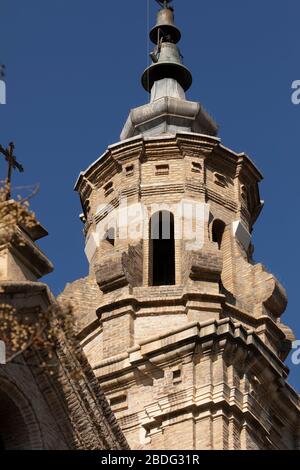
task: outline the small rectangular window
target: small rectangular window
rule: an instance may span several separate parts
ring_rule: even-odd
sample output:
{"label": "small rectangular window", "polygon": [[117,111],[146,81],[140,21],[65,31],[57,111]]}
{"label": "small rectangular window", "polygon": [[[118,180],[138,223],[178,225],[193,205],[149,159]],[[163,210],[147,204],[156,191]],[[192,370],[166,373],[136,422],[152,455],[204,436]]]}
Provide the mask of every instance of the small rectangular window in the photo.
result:
{"label": "small rectangular window", "polygon": [[177,370],[173,370],[172,374],[173,378],[172,376],[173,382],[174,384],[178,383],[182,381],[181,370],[182,369],[175,369]]}
{"label": "small rectangular window", "polygon": [[133,175],[134,173],[134,165],[129,165],[125,167],[125,173],[127,177],[129,177]]}
{"label": "small rectangular window", "polygon": [[156,165],[156,176],[167,175],[169,175],[169,165],[165,164],[160,164],[162,165]]}
{"label": "small rectangular window", "polygon": [[245,201],[246,205],[248,201],[248,193],[247,189],[245,185],[241,185],[241,195],[242,199]]}
{"label": "small rectangular window", "polygon": [[114,183],[111,182],[107,183],[104,187],[104,194],[106,197],[113,192],[113,184]]}
{"label": "small rectangular window", "polygon": [[106,231],[104,239],[105,240],[112,246],[116,245],[115,244],[115,232],[114,228],[111,228]]}
{"label": "small rectangular window", "polygon": [[202,168],[200,163],[198,162],[192,162],[192,172],[199,173],[201,173]]}
{"label": "small rectangular window", "polygon": [[227,178],[223,175],[218,173],[214,173],[214,182],[215,184],[225,188],[228,187],[228,183]]}
{"label": "small rectangular window", "polygon": [[127,396],[126,394],[122,394],[110,398],[110,405],[113,411],[124,409],[128,408],[127,400]]}

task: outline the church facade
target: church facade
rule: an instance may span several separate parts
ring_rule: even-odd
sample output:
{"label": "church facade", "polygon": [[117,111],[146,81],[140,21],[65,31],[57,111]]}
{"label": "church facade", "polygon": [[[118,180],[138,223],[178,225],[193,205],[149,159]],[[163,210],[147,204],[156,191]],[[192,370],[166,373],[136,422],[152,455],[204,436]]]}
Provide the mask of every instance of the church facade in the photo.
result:
{"label": "church facade", "polygon": [[[67,335],[61,335],[59,342],[55,346],[53,357],[50,362],[47,352],[48,347],[28,347],[21,355],[18,350],[10,353],[8,342],[6,351],[1,351],[5,357],[0,357],[0,450],[84,450],[109,449],[124,450],[128,449],[128,444],[89,364],[78,341],[71,342]],[[37,221],[31,226],[18,223],[10,226],[0,219],[0,322],[8,322],[8,317],[3,315],[4,309],[9,308],[9,316],[18,319],[9,321],[9,327],[14,330],[11,339],[21,345],[19,341],[26,333],[26,329],[18,331],[18,325],[34,325],[31,335],[35,336],[40,329],[39,342],[43,342],[42,319],[50,310],[59,315],[59,305],[46,284],[39,282],[39,278],[51,272],[54,267],[35,242],[48,234]],[[15,207],[15,202],[11,200],[6,203],[1,201],[0,206],[1,216],[4,203]],[[0,339],[5,340],[2,335],[5,330],[0,324]],[[25,338],[24,343],[31,344]]]}
{"label": "church facade", "polygon": [[[89,276],[67,285],[57,300],[71,302],[80,330],[79,335],[87,383],[78,393],[74,382],[65,398],[74,404],[69,408],[58,408],[63,423],[68,420],[62,446],[67,448],[73,425],[80,443],[76,447],[85,448],[89,433],[93,438],[93,448],[182,450],[300,449],[300,410],[299,395],[288,383],[288,369],[284,363],[294,339],[292,331],[281,320],[287,304],[286,292],[277,279],[253,259],[252,231],[263,206],[259,192],[261,173],[248,156],[229,149],[218,138],[218,127],[200,103],[188,101],[185,94],[192,84],[192,73],[183,65],[178,47],[181,34],[174,22],[174,10],[165,1],[149,36],[155,48],[151,55],[152,63],[142,76],[142,85],[150,94],[150,103],[130,111],[119,142],[112,145],[78,177],[75,188],[82,202],[86,254],[90,265]],[[52,268],[36,253],[39,274],[15,267],[1,282],[14,302],[28,302],[31,294],[49,303],[48,288],[35,280]],[[89,421],[89,431],[82,437],[81,419]],[[52,409],[48,420],[52,423],[56,414]],[[49,446],[55,447],[57,440],[49,438]],[[9,434],[0,425],[0,435]],[[43,396],[48,388],[38,387]],[[0,391],[5,380],[0,378]],[[87,384],[93,383],[93,393]]]}

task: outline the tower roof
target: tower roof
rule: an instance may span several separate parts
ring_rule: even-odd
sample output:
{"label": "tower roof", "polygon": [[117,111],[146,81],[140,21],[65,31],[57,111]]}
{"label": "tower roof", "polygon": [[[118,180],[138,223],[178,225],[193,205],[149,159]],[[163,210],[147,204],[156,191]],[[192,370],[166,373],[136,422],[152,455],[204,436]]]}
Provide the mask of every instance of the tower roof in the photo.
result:
{"label": "tower roof", "polygon": [[188,132],[201,133],[215,136],[218,129],[217,125],[204,109],[200,103],[188,101],[185,94],[192,84],[192,75],[188,68],[182,63],[182,56],[177,45],[181,38],[181,33],[174,22],[174,9],[170,6],[171,0],[156,0],[161,7],[157,14],[156,25],[150,30],[150,39],[155,45],[155,49],[150,55],[153,63],[142,73],[142,86],[151,94],[150,103],[131,110],[121,134],[121,141],[139,135],[148,135],[155,136],[165,134],[175,134],[179,132]]}

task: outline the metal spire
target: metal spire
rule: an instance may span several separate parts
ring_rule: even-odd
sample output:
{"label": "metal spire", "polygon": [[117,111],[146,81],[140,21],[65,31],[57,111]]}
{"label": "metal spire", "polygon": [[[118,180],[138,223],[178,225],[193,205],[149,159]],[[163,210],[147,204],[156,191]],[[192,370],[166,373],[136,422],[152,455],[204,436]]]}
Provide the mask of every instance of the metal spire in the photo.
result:
{"label": "metal spire", "polygon": [[155,44],[155,48],[151,55],[152,63],[144,72],[142,76],[142,85],[151,95],[148,103],[131,110],[121,133],[121,141],[125,140],[138,135],[147,136],[154,136],[170,134],[174,135],[179,132],[189,132],[217,136],[217,125],[198,102],[189,101],[186,97],[185,92],[192,85],[192,76],[189,70],[182,64],[180,52],[177,45],[181,38],[181,33],[174,23],[174,9],[170,6],[171,0],[155,0],[160,6],[157,16],[157,22],[150,32],[150,40]]}
{"label": "metal spire", "polygon": [[181,33],[174,23],[174,9],[169,5],[171,0],[156,0],[158,4],[162,7],[158,13],[157,18],[157,22],[150,32],[150,39],[156,46],[154,50],[150,55],[153,63],[144,71],[142,78],[142,86],[150,93],[155,82],[166,78],[176,80],[184,91],[188,90],[192,83],[192,76],[189,70],[181,63],[181,55],[177,45],[181,38]]}

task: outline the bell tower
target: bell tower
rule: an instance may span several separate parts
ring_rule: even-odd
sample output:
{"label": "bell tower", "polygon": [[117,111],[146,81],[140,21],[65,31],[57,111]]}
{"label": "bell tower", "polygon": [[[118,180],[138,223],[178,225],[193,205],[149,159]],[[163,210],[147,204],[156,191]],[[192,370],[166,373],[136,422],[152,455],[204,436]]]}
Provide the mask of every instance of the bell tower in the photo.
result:
{"label": "bell tower", "polygon": [[82,345],[132,449],[294,449],[299,448],[299,395],[287,384],[288,368],[283,364],[291,348],[292,331],[280,321],[287,302],[285,290],[273,275],[253,259],[252,230],[263,206],[259,193],[261,173],[246,154],[234,152],[223,145],[217,135],[218,127],[200,103],[189,101],[184,94],[192,84],[192,75],[184,64],[178,47],[181,34],[174,21],[174,12],[169,1],[163,1],[150,36],[155,48],[151,55],[152,63],[142,75],[142,85],[150,94],[150,102],[131,111],[122,131],[120,142],[112,145],[79,176],[75,187],[82,201],[86,254],[90,264],[89,276],[66,287],[62,296],[73,300],[81,327]]}

